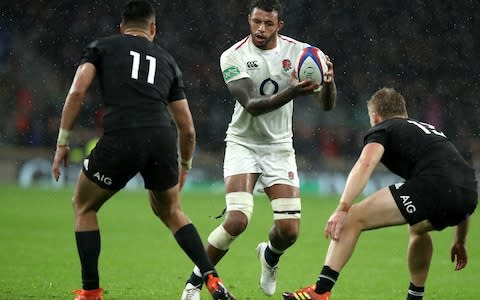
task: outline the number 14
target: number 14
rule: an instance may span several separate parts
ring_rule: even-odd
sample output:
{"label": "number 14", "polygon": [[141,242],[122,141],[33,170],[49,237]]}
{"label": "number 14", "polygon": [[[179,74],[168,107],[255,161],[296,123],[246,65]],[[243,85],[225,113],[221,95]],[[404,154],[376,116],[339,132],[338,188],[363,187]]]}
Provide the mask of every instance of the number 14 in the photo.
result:
{"label": "number 14", "polygon": [[435,127],[432,125],[427,123],[414,121],[415,120],[408,120],[408,122],[415,125],[421,129],[421,130],[427,134],[431,134],[433,133],[437,135],[439,135],[443,137],[446,137],[444,133],[440,131],[437,131]]}

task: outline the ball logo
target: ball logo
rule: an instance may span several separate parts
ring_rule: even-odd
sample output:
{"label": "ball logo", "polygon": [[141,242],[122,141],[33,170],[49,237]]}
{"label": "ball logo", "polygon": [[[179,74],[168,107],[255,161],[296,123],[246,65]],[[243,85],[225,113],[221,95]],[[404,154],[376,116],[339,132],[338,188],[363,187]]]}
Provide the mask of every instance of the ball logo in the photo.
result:
{"label": "ball logo", "polygon": [[304,69],[303,68],[303,73],[302,73],[304,78],[311,80],[312,80],[313,76],[313,75],[315,72],[314,68],[310,66],[309,66]]}

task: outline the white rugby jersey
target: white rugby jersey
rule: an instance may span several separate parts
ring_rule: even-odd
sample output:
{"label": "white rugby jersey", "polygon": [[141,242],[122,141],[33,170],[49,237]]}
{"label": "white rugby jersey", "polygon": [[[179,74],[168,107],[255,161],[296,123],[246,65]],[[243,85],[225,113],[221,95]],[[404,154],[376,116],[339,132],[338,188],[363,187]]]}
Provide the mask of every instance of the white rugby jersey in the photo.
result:
{"label": "white rugby jersey", "polygon": [[[220,65],[225,83],[244,78],[250,78],[253,82],[257,96],[275,94],[287,88],[291,82],[291,74],[294,70],[297,57],[302,49],[310,45],[279,34],[277,41],[277,48],[266,50],[259,49],[253,44],[250,35],[236,43],[222,54],[220,58]],[[258,116],[254,116],[247,112],[240,103],[236,100],[231,122],[228,127],[225,141],[233,141],[253,144],[292,142],[293,135],[292,130],[293,105],[292,101],[273,111]]]}

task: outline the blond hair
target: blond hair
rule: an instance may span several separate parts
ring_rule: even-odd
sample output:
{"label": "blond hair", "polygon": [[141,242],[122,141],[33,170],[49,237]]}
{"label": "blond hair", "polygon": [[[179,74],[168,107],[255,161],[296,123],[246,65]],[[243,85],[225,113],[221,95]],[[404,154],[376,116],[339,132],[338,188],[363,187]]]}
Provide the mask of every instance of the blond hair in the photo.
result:
{"label": "blond hair", "polygon": [[384,119],[386,119],[397,116],[402,116],[407,117],[406,103],[404,97],[393,88],[388,88],[384,87],[373,94],[371,98],[366,102],[370,110],[374,112],[380,116]]}

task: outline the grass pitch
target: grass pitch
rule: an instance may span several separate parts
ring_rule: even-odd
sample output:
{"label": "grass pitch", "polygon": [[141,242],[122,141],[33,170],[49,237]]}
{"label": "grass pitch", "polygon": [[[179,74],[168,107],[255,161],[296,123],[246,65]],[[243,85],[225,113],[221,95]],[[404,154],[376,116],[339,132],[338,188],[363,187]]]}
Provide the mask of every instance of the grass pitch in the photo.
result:
{"label": "grass pitch", "polygon": [[[2,185],[0,192],[0,299],[72,299],[71,290],[80,288],[80,269],[74,241],[71,202],[72,189],[34,188],[25,189]],[[192,268],[192,264],[180,249],[168,230],[151,212],[144,191],[122,191],[104,205],[99,214],[102,238],[102,251],[100,261],[101,284],[105,291],[105,300],[124,299],[153,299],[172,300],[179,299],[184,283]],[[258,194],[255,198],[255,208],[249,229],[234,243],[228,255],[216,266],[226,284],[240,300],[281,299],[281,291],[295,289],[314,282],[322,266],[328,242],[323,236],[323,226],[336,204],[338,198],[313,195],[303,195],[301,236],[297,242],[282,258],[279,273],[277,294],[272,297],[264,296],[257,285],[260,268],[254,250],[259,241],[265,241],[272,222],[272,213],[266,197]],[[406,263],[407,227],[401,226],[366,232],[362,235],[352,258],[342,273],[333,292],[332,300],[372,300],[405,299],[409,281]],[[434,244],[434,255],[427,285],[425,299],[480,299],[480,290],[476,286],[480,269],[480,220],[478,213],[472,217],[468,246],[470,258],[467,269],[454,273],[449,252],[453,236],[452,228],[432,233]],[[182,193],[184,211],[190,216],[205,241],[210,231],[222,222],[208,217],[219,213],[224,206],[223,194],[200,192]],[[204,291],[201,299],[210,299],[209,295]]]}

